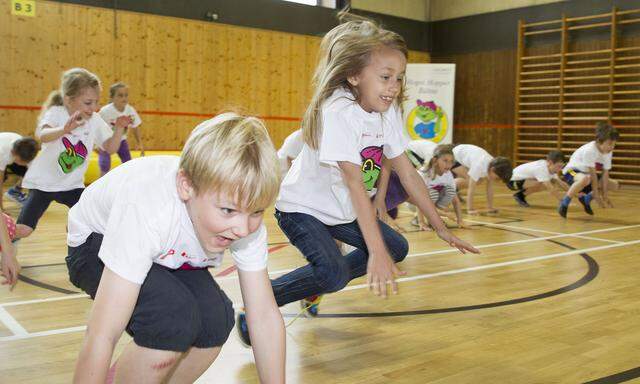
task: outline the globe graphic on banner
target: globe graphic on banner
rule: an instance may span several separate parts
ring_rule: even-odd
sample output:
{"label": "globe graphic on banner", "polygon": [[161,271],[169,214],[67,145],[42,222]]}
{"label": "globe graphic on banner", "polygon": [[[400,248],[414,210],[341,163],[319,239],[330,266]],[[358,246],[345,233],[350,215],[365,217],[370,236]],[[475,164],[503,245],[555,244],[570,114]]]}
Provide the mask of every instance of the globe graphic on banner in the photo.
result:
{"label": "globe graphic on banner", "polygon": [[445,111],[433,101],[424,102],[418,99],[415,106],[408,115],[406,123],[406,128],[408,133],[413,140],[422,139],[426,139],[438,143],[445,137],[448,129],[448,120]]}

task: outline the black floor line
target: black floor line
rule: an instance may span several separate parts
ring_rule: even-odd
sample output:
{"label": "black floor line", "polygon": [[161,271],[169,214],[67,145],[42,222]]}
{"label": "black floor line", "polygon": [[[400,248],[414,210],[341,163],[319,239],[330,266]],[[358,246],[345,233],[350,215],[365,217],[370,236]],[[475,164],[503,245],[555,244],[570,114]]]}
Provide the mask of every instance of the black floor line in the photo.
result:
{"label": "black floor line", "polygon": [[586,384],[615,384],[624,382],[640,377],[640,366],[635,368],[608,376],[600,378],[590,381],[583,383]]}
{"label": "black floor line", "polygon": [[19,280],[32,285],[36,286],[40,288],[46,289],[60,293],[67,294],[77,294],[81,292],[72,291],[45,283],[36,280],[25,276],[20,274],[18,278]]}

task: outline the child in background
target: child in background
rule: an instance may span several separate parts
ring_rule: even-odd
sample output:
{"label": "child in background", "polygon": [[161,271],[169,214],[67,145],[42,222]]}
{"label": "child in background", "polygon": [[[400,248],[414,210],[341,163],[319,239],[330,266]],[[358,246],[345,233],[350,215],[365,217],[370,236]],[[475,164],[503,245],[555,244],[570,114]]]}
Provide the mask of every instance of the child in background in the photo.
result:
{"label": "child in background", "polygon": [[[136,159],[116,168],[89,186],[69,213],[68,254],[66,260],[71,281],[94,299],[83,346],[79,355],[74,379],[75,383],[104,383],[108,373],[119,383],[192,383],[214,362],[234,325],[234,310],[231,302],[217,284],[207,268],[221,265],[224,249],[229,249],[238,269],[240,285],[255,346],[254,351],[260,381],[264,383],[284,383],[285,363],[285,342],[284,323],[273,296],[267,271],[267,232],[262,222],[263,211],[271,205],[279,187],[279,174],[272,171],[278,166],[274,149],[263,123],[256,118],[226,113],[197,125],[188,139],[181,156],[158,156]],[[133,338],[109,371],[114,348],[125,329]]]}
{"label": "child in background", "polygon": [[[126,84],[119,82],[112,85],[109,90],[111,103],[104,106],[100,109],[99,114],[107,124],[115,130],[115,122],[121,116],[126,116],[130,118],[131,122],[126,128],[121,140],[117,153],[122,163],[131,160],[131,155],[127,138],[127,130],[133,131],[141,156],[145,155],[140,132],[140,126],[142,122],[137,112],[128,102],[128,95],[129,89]],[[102,175],[106,174],[111,168],[111,154],[103,150],[99,149],[99,167]]]}
{"label": "child in background", "polygon": [[277,155],[280,161],[280,167],[283,177],[287,173],[293,161],[300,153],[304,144],[304,141],[302,135],[302,131],[299,129],[292,133],[285,139],[283,144],[281,148],[277,151]]}
{"label": "child in background", "polygon": [[474,208],[474,193],[477,185],[481,183],[486,179],[486,187],[487,209],[487,213],[497,213],[498,211],[493,205],[493,184],[495,180],[501,180],[506,184],[510,181],[512,174],[512,166],[510,160],[504,157],[493,157],[484,149],[474,145],[466,144],[454,146],[453,151],[456,162],[451,170],[456,177],[456,186],[459,191],[467,187],[467,196],[466,201],[468,214],[477,214],[480,212]]}
{"label": "child in background", "polygon": [[[453,175],[450,171],[454,163],[453,145],[444,144],[436,147],[430,160],[426,168],[420,172],[423,179],[429,190],[429,196],[438,210],[439,214],[453,220],[453,218],[448,213],[443,211],[452,203],[455,213],[455,219],[459,228],[468,228],[462,217],[461,204],[456,192],[456,184]],[[425,220],[424,216],[421,212],[417,212],[417,223],[421,230],[430,230]]]}
{"label": "child in background", "polygon": [[[399,100],[403,99],[404,76],[408,51],[404,40],[396,33],[385,30],[368,20],[351,16],[354,20],[345,22],[328,32],[321,42],[319,63],[314,74],[314,94],[303,119],[302,130],[306,144],[282,183],[276,205],[276,216],[279,226],[293,244],[310,263],[271,281],[278,306],[299,300],[309,316],[317,315],[320,295],[341,290],[352,280],[366,274],[368,287],[377,295],[387,296],[387,284],[393,293],[397,292],[396,276],[403,274],[395,264],[406,257],[409,245],[404,237],[377,219],[370,198],[380,173],[384,155],[388,158],[408,193],[425,213],[441,238],[462,251],[478,252],[475,248],[452,235],[438,216],[424,184],[405,154],[406,142],[402,133],[402,121],[399,111]],[[240,336],[247,345],[251,343],[243,313],[239,313],[237,324]],[[339,240],[356,248],[344,257],[334,240]]]}
{"label": "child in background", "polygon": [[526,197],[532,194],[546,189],[551,195],[560,201],[563,197],[563,193],[558,189],[568,190],[568,185],[558,178],[558,174],[564,166],[565,158],[563,153],[558,150],[553,150],[548,153],[545,159],[535,161],[522,164],[515,168],[510,182],[508,186],[512,191],[517,191],[513,196],[517,203],[523,207],[529,207]]}
{"label": "child in background", "polygon": [[438,144],[430,140],[421,139],[419,140],[411,140],[408,144],[407,155],[410,161],[414,164],[415,168],[419,169],[425,165],[428,165],[430,161],[434,151]]}
{"label": "child in background", "polygon": [[[26,201],[27,196],[22,190],[21,183],[29,164],[35,157],[38,151],[38,147],[37,143],[33,138],[25,137],[13,132],[0,132],[0,181],[3,185],[0,188],[0,211],[3,210],[2,195],[21,204]],[[13,187],[9,188],[5,195],[2,192],[4,188],[4,183],[11,175],[18,177]]]}
{"label": "child in background", "polygon": [[596,200],[601,208],[614,207],[608,196],[609,190],[619,190],[619,182],[609,177],[609,171],[612,166],[612,152],[620,135],[614,127],[605,123],[598,123],[595,132],[595,140],[583,145],[572,154],[568,163],[563,170],[563,177],[570,187],[558,206],[558,211],[561,216],[566,218],[569,205],[573,197],[579,196],[579,200],[587,214],[594,215],[590,204],[592,199]]}
{"label": "child in background", "polygon": [[98,106],[100,90],[100,82],[97,76],[83,68],[74,68],[67,71],[62,75],[60,91],[53,91],[43,106],[43,110],[36,129],[36,136],[42,143],[42,150],[31,164],[24,177],[23,187],[30,189],[29,197],[23,206],[18,219],[16,238],[28,237],[35,229],[39,220],[53,200],[70,207],[74,206],[84,189],[84,175],[88,167],[87,157],[94,145],[100,146],[111,154],[118,149],[123,131],[131,122],[130,117],[122,116],[116,120],[116,131],[112,132],[102,118],[95,112]]}

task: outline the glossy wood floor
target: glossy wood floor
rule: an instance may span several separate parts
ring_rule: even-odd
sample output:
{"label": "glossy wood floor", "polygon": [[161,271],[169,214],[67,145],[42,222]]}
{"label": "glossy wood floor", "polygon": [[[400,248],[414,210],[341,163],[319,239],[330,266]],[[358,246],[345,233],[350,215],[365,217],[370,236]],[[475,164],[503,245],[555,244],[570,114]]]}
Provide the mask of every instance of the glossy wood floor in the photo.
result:
{"label": "glossy wood floor", "polygon": [[[325,317],[311,319],[299,318],[287,328],[287,371],[289,383],[577,383],[600,379],[611,384],[640,377],[640,207],[640,189],[627,189],[612,194],[616,209],[595,209],[595,217],[588,217],[576,203],[571,206],[568,220],[560,219],[547,193],[530,196],[531,209],[518,208],[506,189],[498,189],[497,206],[502,208],[498,215],[469,217],[472,229],[453,231],[482,249],[482,255],[463,255],[453,251],[430,232],[416,232],[409,224],[410,214],[404,211],[400,221],[409,231],[410,255],[400,266],[409,273],[402,279],[400,295],[383,300],[368,293],[358,278],[344,291],[324,297],[320,310]],[[66,208],[53,203],[33,236],[18,243],[24,278],[12,293],[0,287],[0,383],[70,383],[91,302],[68,282],[64,261]],[[234,331],[218,359],[198,383],[257,383],[251,351],[240,346]],[[303,264],[303,260],[278,229],[271,214],[266,215],[272,249],[269,267],[273,276]],[[235,273],[217,279],[237,306],[242,303]],[[282,308],[288,323],[298,311],[297,303]],[[223,268],[210,271],[216,275],[229,266],[228,257]],[[124,335],[117,352],[130,340]],[[10,212],[17,215],[17,207],[8,203]]]}

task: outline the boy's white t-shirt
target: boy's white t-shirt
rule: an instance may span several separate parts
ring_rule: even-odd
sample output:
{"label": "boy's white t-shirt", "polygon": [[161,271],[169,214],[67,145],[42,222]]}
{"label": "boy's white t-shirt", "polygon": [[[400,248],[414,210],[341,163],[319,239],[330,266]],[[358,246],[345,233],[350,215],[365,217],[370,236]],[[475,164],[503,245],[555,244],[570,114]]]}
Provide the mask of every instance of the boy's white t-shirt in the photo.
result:
{"label": "boy's white t-shirt", "polygon": [[[103,240],[99,252],[99,257],[107,267],[123,278],[138,284],[142,284],[153,262],[176,270],[186,263],[194,267],[220,266],[224,253],[207,253],[201,246],[197,238],[185,204],[177,195],[176,178],[179,165],[179,156],[156,156],[136,159],[119,166],[86,188],[77,204],[69,211],[67,244],[73,248],[83,244],[92,232],[103,234]],[[266,269],[267,263],[267,235],[265,226],[261,225],[257,231],[244,238],[234,241],[230,247],[233,260],[239,269],[249,271]]]}
{"label": "boy's white t-shirt", "polygon": [[281,166],[281,170],[285,173],[289,167],[288,163],[287,158],[295,159],[300,153],[304,144],[303,138],[302,131],[299,129],[290,134],[285,140],[281,148],[277,151],[277,155]]}
{"label": "boy's white t-shirt", "polygon": [[480,147],[469,144],[462,144],[454,147],[453,150],[455,160],[467,168],[469,177],[476,182],[488,176],[489,163],[494,159],[487,151]]}
{"label": "boy's white t-shirt", "polygon": [[22,138],[22,136],[16,133],[12,132],[0,132],[0,171],[4,171],[7,165],[14,163],[14,158],[12,154],[12,151],[14,143]]}
{"label": "boy's white t-shirt", "polygon": [[522,164],[513,169],[513,172],[511,180],[513,181],[517,181],[529,179],[534,179],[540,182],[545,182],[549,181],[553,178],[558,176],[550,173],[548,167],[547,160],[542,159],[539,160]]}
{"label": "boy's white t-shirt", "polygon": [[608,170],[612,168],[612,156],[613,152],[606,154],[601,153],[598,149],[595,141],[592,141],[583,145],[572,154],[568,163],[563,169],[563,174],[568,173],[571,169],[576,169],[582,172],[589,172],[588,168],[593,168],[600,171],[601,169]]}
{"label": "boy's white t-shirt", "polygon": [[403,125],[399,110],[394,106],[384,113],[369,113],[362,109],[351,93],[340,87],[321,106],[322,130],[318,150],[311,149],[308,145],[304,145],[302,151],[283,180],[275,207],[282,212],[299,212],[311,215],[327,225],[335,225],[353,222],[357,218],[348,188],[344,182],[338,162],[350,162],[359,166],[362,172],[365,188],[371,195],[375,194],[375,185],[381,170],[383,154],[388,158],[394,158],[403,154],[407,141],[402,132]]}
{"label": "boy's white t-shirt", "polygon": [[[22,183],[23,188],[36,189],[48,192],[66,191],[78,188],[84,188],[84,175],[88,167],[88,157],[95,146],[100,146],[112,136],[113,132],[99,115],[94,112],[91,118],[81,126],[53,141],[43,143],[39,154],[30,165]],[[36,135],[40,132],[45,125],[53,128],[65,126],[70,116],[65,106],[55,106],[48,109],[38,124]]]}
{"label": "boy's white t-shirt", "polygon": [[[142,121],[137,112],[131,105],[127,104],[123,110],[124,111],[118,111],[114,104],[110,103],[102,107],[99,112],[100,115],[107,124],[115,131],[115,122],[118,117],[123,116],[127,116],[131,117],[133,121],[127,128],[135,128],[141,125]],[[126,130],[122,137],[122,141],[123,140],[127,139]]]}
{"label": "boy's white t-shirt", "polygon": [[422,158],[424,163],[428,164],[433,156],[434,151],[438,144],[430,140],[420,139],[422,140],[413,140],[409,141],[408,145],[408,149],[416,154]]}

